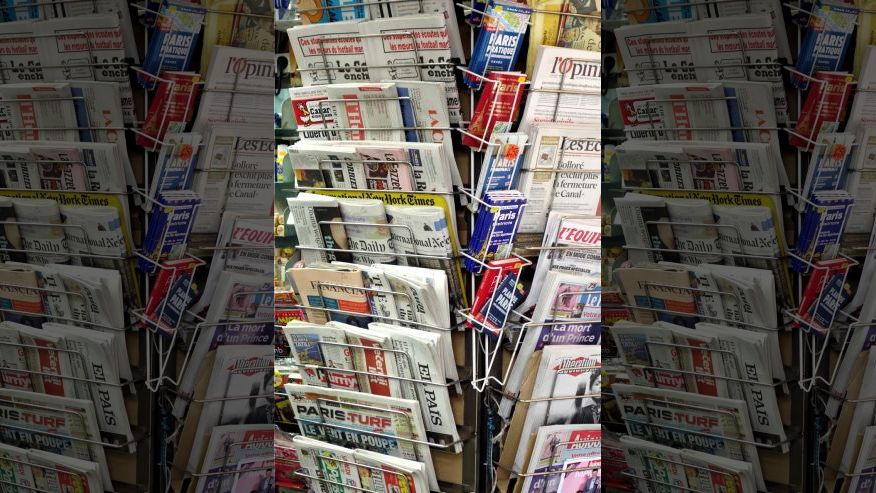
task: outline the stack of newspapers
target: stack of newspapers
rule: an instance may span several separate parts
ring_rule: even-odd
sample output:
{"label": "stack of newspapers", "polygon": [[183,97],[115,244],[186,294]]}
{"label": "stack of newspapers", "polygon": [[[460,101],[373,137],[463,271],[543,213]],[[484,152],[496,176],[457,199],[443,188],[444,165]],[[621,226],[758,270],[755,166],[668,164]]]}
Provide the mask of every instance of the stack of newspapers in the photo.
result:
{"label": "stack of newspapers", "polygon": [[[438,476],[433,465],[430,448],[425,442],[433,443],[453,453],[461,452],[462,447],[451,405],[450,388],[458,377],[454,361],[448,359],[440,334],[377,322],[368,323],[367,329],[334,321],[322,325],[292,321],[283,328],[294,364],[298,367],[303,384],[286,384],[285,390],[289,397],[294,416],[304,436],[313,439],[303,442],[317,446],[344,446],[374,453],[372,460],[380,460],[397,467],[414,467],[414,477],[435,490]],[[305,464],[306,450],[299,448],[303,467],[318,478],[332,479],[325,474],[336,467],[330,463]]]}

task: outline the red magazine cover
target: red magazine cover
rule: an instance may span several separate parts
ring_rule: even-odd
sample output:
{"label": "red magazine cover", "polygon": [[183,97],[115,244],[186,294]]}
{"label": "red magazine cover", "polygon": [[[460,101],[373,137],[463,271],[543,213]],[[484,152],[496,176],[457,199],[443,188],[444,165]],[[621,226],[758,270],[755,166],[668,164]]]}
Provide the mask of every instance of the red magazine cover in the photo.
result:
{"label": "red magazine cover", "polygon": [[363,376],[367,378],[368,386],[372,394],[386,396],[391,396],[391,387],[388,379],[379,375],[384,374],[388,371],[385,352],[379,343],[362,338],[359,338],[359,344],[363,346],[378,348],[374,350],[363,350],[365,365],[365,371],[369,373]]}
{"label": "red magazine cover", "polygon": [[789,143],[805,151],[809,150],[821,131],[823,125],[844,120],[848,100],[853,91],[854,75],[842,72],[817,72],[814,77],[816,81],[811,84],[795,130],[789,139]]}
{"label": "red magazine cover", "polygon": [[83,493],[98,493],[96,492],[91,492],[88,487],[87,481],[83,479],[82,475],[74,472],[68,472],[57,468],[54,472],[55,472],[58,483],[58,491],[62,492]]}
{"label": "red magazine cover", "polygon": [[688,370],[695,373],[691,378],[699,395],[720,396],[717,380],[709,376],[715,374],[715,365],[713,359],[713,354],[707,342],[693,338],[685,338],[682,343],[687,346],[704,348],[704,350],[696,350],[689,348],[684,349],[690,352],[690,362],[691,366]]}
{"label": "red magazine cover", "polygon": [[485,81],[470,123],[466,131],[473,135],[463,135],[462,144],[476,149],[482,149],[485,145],[480,139],[488,141],[497,123],[508,122],[507,128],[516,120],[520,109],[522,96],[525,89],[526,76],[517,72],[491,72],[486,75],[489,81]]}
{"label": "red magazine cover", "polygon": [[200,76],[196,73],[180,72],[161,72],[161,80],[151,102],[142,130],[146,136],[138,134],[136,140],[137,145],[152,149],[160,147],[159,143],[164,137],[171,122],[190,122],[194,115],[194,104],[198,97]]}
{"label": "red magazine cover", "polygon": [[38,371],[42,373],[43,392],[48,395],[65,396],[65,390],[64,379],[50,376],[51,374],[60,375],[64,373],[61,367],[60,351],[56,350],[59,347],[55,344],[46,340],[34,339],[33,345],[46,349],[36,349],[39,363]]}
{"label": "red magazine cover", "polygon": [[[476,320],[483,320],[483,315],[480,315],[480,311],[488,302],[494,293],[499,281],[504,278],[507,273],[513,271],[515,272],[522,268],[522,261],[516,258],[507,258],[509,259],[495,260],[487,263],[490,268],[484,269],[484,273],[472,303],[471,314]],[[473,327],[473,323],[467,320],[466,324],[469,328]]]}
{"label": "red magazine cover", "polygon": [[[812,271],[800,300],[798,313],[798,317],[805,322],[810,322],[814,310],[813,303],[818,300],[823,289],[825,289],[828,282],[833,276],[844,271],[849,268],[850,264],[848,260],[843,258],[835,258],[837,259],[822,260],[815,263],[815,267]],[[795,329],[801,326],[800,322],[794,321],[792,325]]]}
{"label": "red magazine cover", "polygon": [[150,293],[150,297],[145,308],[144,315],[151,318],[155,311],[167,294],[170,287],[176,278],[183,274],[188,274],[191,276],[196,266],[199,265],[199,261],[191,258],[183,258],[185,259],[171,260],[162,262],[163,268],[160,269]]}
{"label": "red magazine cover", "polygon": [[301,477],[295,473],[301,468],[298,456],[298,451],[293,447],[282,446],[279,444],[275,444],[275,483],[278,488],[298,489],[302,490],[306,489],[306,485]]}

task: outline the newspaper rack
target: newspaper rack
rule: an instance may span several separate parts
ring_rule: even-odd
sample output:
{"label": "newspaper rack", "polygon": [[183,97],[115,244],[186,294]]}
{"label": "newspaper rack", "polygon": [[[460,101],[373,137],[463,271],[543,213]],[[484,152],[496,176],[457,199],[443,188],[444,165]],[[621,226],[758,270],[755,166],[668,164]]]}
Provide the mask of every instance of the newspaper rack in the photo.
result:
{"label": "newspaper rack", "polygon": [[[801,349],[811,349],[809,363],[812,370],[812,377],[800,378],[799,385],[804,392],[808,392],[822,385],[828,389],[832,388],[838,372],[840,365],[835,364],[827,377],[818,374],[821,366],[830,360],[825,357],[830,351],[830,341],[834,331],[838,331],[838,328],[831,327],[827,332],[823,333],[816,329],[798,331],[798,344]],[[849,345],[853,331],[875,326],[876,322],[863,322],[856,317],[841,310],[838,310],[842,315],[851,321],[844,330],[841,338],[836,338],[840,348],[836,361],[842,361],[846,354],[850,350]],[[809,322],[803,320],[795,313],[790,313],[793,319],[805,326],[809,326]],[[839,399],[845,402],[858,402],[853,400],[846,401],[846,396],[837,396],[831,393],[832,398]],[[800,365],[800,375],[807,375],[803,371],[806,361],[801,358]],[[812,341],[819,342],[820,346],[817,350],[813,346]],[[869,402],[871,399],[861,399],[859,402]]]}
{"label": "newspaper rack", "polygon": [[[320,427],[326,427],[339,430],[365,434],[367,435],[397,440],[416,445],[426,446],[443,451],[448,451],[452,448],[463,444],[477,435],[470,428],[457,426],[460,438],[454,441],[445,443],[437,443],[426,440],[422,440],[366,430],[340,424],[317,421],[296,416],[295,420],[299,423],[300,429],[305,430],[304,424]],[[408,423],[407,429],[413,429],[413,424],[410,417],[403,411],[346,401],[339,401],[323,398],[316,398],[317,406],[321,403],[327,403],[332,402],[367,410],[396,415]]]}

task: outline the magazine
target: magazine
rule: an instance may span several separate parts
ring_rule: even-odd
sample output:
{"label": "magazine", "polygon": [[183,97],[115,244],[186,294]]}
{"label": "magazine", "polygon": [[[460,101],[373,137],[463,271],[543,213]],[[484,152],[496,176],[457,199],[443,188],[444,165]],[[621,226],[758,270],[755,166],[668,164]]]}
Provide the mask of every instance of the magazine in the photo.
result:
{"label": "magazine", "polygon": [[[216,348],[216,354],[203,402],[196,402],[188,413],[184,430],[189,427],[196,429],[186,470],[196,470],[202,454],[212,452],[211,448],[204,449],[210,431],[218,426],[233,425],[246,425],[270,422],[274,403],[271,393],[273,388],[273,366],[274,352],[270,345],[248,345],[220,346]],[[197,413],[194,405],[201,407]]]}
{"label": "magazine", "polygon": [[[849,471],[853,470],[856,454],[860,462],[861,455],[868,453],[868,441],[859,438],[866,435],[869,427],[873,424],[873,414],[876,407],[876,388],[874,388],[874,382],[876,367],[876,349],[872,348],[866,351],[866,364],[861,382],[861,387],[856,397],[856,401],[851,408],[853,415],[847,429],[847,437],[839,466],[841,471]],[[842,436],[838,432],[837,439]],[[853,489],[849,491],[858,491]]]}
{"label": "magazine", "polygon": [[[544,45],[564,47],[597,52],[601,52],[601,25],[599,17],[601,13],[601,4],[593,0],[578,0],[566,3],[555,0],[539,0],[531,5],[533,9],[530,19],[528,51],[526,56],[527,64],[526,73],[531,79],[539,47]],[[572,15],[562,15],[567,13]]]}
{"label": "magazine", "polygon": [[601,338],[600,288],[602,279],[595,273],[584,276],[558,271],[550,271],[545,279],[545,285],[535,311],[532,316],[533,323],[538,324],[545,322],[540,329],[527,331],[518,353],[517,361],[510,371],[504,390],[507,397],[503,398],[499,411],[500,415],[507,417],[519,392],[526,368],[526,363],[533,353],[548,345],[568,345],[572,344],[595,345],[600,344]]}
{"label": "magazine", "polygon": [[545,277],[550,270],[554,270],[585,274],[595,273],[600,270],[600,254],[597,250],[601,242],[601,220],[597,217],[591,217],[573,212],[551,211],[548,216],[542,243],[528,295],[518,310],[524,313],[534,306],[540,295]]}
{"label": "magazine", "polygon": [[266,276],[273,271],[273,253],[272,249],[274,240],[272,224],[269,218],[263,218],[244,212],[230,211],[223,213],[216,242],[215,252],[210,263],[208,275],[201,291],[202,295],[198,301],[191,309],[196,314],[208,306],[222,271],[233,271]]}
{"label": "magazine", "polygon": [[[589,469],[591,474],[589,480],[594,474],[599,472],[601,465],[601,425],[555,425],[539,427],[532,446],[532,453],[526,470],[528,474],[549,472],[553,471],[562,472],[570,461],[584,462],[582,468]],[[522,492],[528,493],[545,492],[558,492],[560,480],[564,477],[560,474],[541,474],[527,476],[523,481]]]}
{"label": "magazine", "polygon": [[[525,408],[526,414],[520,434],[524,439],[537,431],[541,426],[566,425],[598,424],[600,415],[600,393],[601,350],[599,346],[557,346],[543,347],[535,387],[530,398],[532,402]],[[527,456],[526,446],[518,449],[513,470],[523,470]],[[539,401],[552,398],[553,400]]]}
{"label": "magazine", "polygon": [[[253,491],[267,491],[273,486],[273,455],[274,427],[268,424],[233,424],[235,425],[219,426],[212,429],[204,458],[199,471],[206,475],[197,480],[196,493],[231,491],[246,491],[234,489],[234,485],[253,481],[253,478],[241,480],[242,475],[255,475],[257,486]],[[237,471],[237,474],[215,474],[215,473]]]}
{"label": "magazine", "polygon": [[876,475],[876,426],[869,426],[865,428],[863,436],[861,440],[861,446],[858,452],[858,458],[852,473],[848,491],[858,493],[863,493],[871,489],[874,483],[874,475]]}

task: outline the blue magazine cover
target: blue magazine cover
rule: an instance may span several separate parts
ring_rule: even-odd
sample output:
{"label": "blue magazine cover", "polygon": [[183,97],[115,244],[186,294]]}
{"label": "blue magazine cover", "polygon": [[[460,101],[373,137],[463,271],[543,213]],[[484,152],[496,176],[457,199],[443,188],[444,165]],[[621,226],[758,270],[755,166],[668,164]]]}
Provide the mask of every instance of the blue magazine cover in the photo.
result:
{"label": "blue magazine cover", "polygon": [[93,138],[90,120],[88,113],[88,104],[84,99],[85,95],[83,89],[80,87],[75,87],[71,86],[70,89],[76,118],[79,129],[79,138],[81,142],[93,142]]}
{"label": "blue magazine cover", "polygon": [[[852,35],[856,26],[859,9],[849,5],[839,4],[829,0],[819,0],[812,9],[795,68],[798,72],[812,77],[818,71],[836,71],[840,69],[846,57],[850,43],[854,39]],[[810,80],[803,76],[792,73],[789,81],[796,87],[802,89],[808,89]]]}
{"label": "blue magazine cover", "polygon": [[[206,11],[203,6],[181,0],[164,0],[160,7],[142,68],[147,74],[157,75],[165,71],[187,71],[194,48],[197,44]],[[147,88],[154,88],[159,81],[143,74],[138,74],[138,81],[141,86]]]}
{"label": "blue magazine cover", "polygon": [[[491,71],[508,71],[513,69],[522,47],[522,41],[527,29],[531,12],[530,8],[523,4],[491,0],[487,10],[472,53],[469,70],[474,73],[482,76]],[[479,87],[483,81],[473,76],[467,76],[463,79],[469,87]]]}
{"label": "blue magazine cover", "polygon": [[417,124],[412,103],[410,99],[411,96],[409,88],[400,87],[396,87],[399,98],[399,103],[401,108],[401,112],[403,124],[406,129],[404,132],[405,134],[406,141],[411,142],[418,142],[419,140],[416,128]]}

